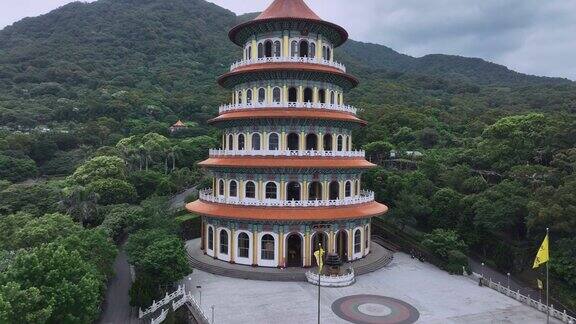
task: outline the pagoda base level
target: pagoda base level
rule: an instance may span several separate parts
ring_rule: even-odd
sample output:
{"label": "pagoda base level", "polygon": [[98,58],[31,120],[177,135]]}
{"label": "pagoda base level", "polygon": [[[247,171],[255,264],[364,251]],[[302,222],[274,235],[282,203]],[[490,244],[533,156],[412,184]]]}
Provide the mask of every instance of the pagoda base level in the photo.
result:
{"label": "pagoda base level", "polygon": [[[186,242],[186,247],[190,264],[195,269],[216,275],[234,278],[242,279],[266,281],[303,282],[307,281],[306,272],[310,271],[310,268],[296,267],[283,268],[255,267],[248,265],[232,264],[228,262],[213,259],[212,257],[207,255],[200,249],[201,241],[199,238]],[[375,242],[371,242],[371,252],[365,257],[361,259],[350,263],[346,263],[343,267],[353,267],[356,276],[358,276],[378,270],[390,264],[393,259],[393,252],[386,249]]]}

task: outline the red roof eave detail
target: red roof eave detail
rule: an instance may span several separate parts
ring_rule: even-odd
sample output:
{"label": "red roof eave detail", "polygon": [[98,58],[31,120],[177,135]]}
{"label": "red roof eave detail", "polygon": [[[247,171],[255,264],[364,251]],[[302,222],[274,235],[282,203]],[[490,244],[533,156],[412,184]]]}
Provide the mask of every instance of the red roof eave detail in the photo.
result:
{"label": "red roof eave detail", "polygon": [[250,220],[273,220],[286,221],[290,220],[311,221],[329,221],[349,219],[354,219],[369,218],[385,214],[388,210],[387,206],[376,202],[372,202],[364,204],[344,206],[303,208],[298,207],[290,208],[266,207],[255,207],[208,203],[199,200],[186,205],[186,209],[190,212],[202,215],[229,219]]}
{"label": "red roof eave detail", "polygon": [[220,76],[217,81],[222,86],[227,78],[245,73],[275,71],[297,71],[327,73],[342,77],[346,79],[353,84],[354,87],[359,84],[359,80],[352,76],[343,72],[335,67],[320,64],[293,62],[273,62],[269,63],[262,63],[246,65],[238,68],[233,71]]}
{"label": "red roof eave detail", "polygon": [[363,158],[346,158],[324,157],[254,157],[238,156],[236,157],[226,157],[210,158],[197,164],[203,167],[222,167],[245,168],[309,168],[332,169],[369,169],[377,166]]}
{"label": "red roof eave detail", "polygon": [[325,109],[292,108],[256,108],[254,109],[250,109],[228,112],[222,114],[215,118],[209,120],[209,123],[214,123],[233,120],[258,119],[318,119],[342,121],[357,123],[363,126],[367,124],[367,122],[350,113],[334,111],[329,111]]}

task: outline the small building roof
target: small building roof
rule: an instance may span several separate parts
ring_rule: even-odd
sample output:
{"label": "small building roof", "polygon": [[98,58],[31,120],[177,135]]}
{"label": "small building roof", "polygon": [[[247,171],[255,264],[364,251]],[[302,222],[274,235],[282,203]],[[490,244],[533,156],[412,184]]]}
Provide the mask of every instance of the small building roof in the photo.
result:
{"label": "small building roof", "polygon": [[180,120],[179,120],[171,127],[186,127],[186,125]]}

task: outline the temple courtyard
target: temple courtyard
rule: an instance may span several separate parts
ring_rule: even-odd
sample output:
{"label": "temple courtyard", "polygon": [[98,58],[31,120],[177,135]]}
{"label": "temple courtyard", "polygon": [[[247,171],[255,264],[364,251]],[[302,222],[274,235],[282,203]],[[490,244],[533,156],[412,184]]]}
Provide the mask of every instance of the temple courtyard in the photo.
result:
{"label": "temple courtyard", "polygon": [[[360,276],[354,285],[343,288],[321,288],[321,322],[326,323],[350,323],[335,313],[357,319],[355,323],[412,323],[416,317],[419,323],[545,323],[546,315],[486,287],[479,287],[477,282],[465,277],[451,275],[429,264],[418,261],[403,253],[397,253],[392,263],[387,267],[372,273]],[[189,289],[198,300],[200,294],[196,286],[201,286],[201,306],[210,319],[212,311],[211,306],[214,305],[215,323],[313,323],[317,321],[317,286],[304,282],[274,282],[227,278],[196,270],[186,282]],[[391,321],[374,321],[374,316],[389,319]],[[550,323],[561,323],[552,319]]]}

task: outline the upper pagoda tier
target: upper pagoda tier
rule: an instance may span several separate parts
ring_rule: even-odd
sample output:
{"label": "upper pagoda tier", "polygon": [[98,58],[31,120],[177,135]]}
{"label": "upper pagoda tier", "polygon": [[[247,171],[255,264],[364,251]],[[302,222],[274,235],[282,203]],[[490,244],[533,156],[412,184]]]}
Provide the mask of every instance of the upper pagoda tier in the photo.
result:
{"label": "upper pagoda tier", "polygon": [[348,38],[348,34],[345,29],[337,25],[323,20],[309,8],[303,0],[275,0],[272,4],[257,17],[253,20],[241,24],[236,26],[230,30],[229,35],[230,39],[237,45],[242,46],[255,34],[259,34],[285,30],[299,30],[305,33],[315,33],[320,34],[327,38],[335,47],[342,45]]}

